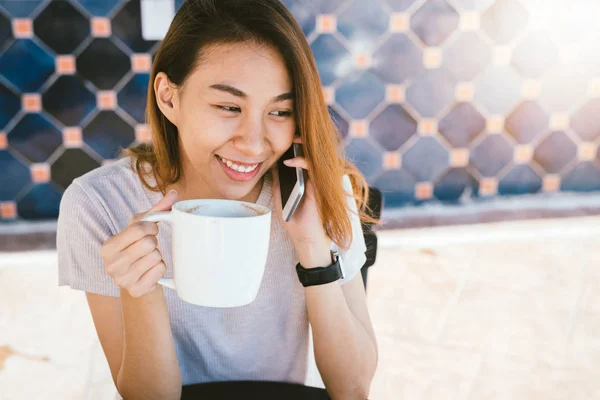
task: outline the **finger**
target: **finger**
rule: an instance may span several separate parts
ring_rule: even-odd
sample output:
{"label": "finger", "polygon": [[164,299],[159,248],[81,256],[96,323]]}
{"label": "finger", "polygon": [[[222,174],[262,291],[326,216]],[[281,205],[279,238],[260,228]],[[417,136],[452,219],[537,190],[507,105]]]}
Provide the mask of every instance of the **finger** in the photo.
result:
{"label": "finger", "polygon": [[163,277],[166,273],[167,269],[165,263],[160,261],[160,263],[151,268],[128,290],[130,294],[134,297],[140,297],[146,294],[155,286],[159,279]]}
{"label": "finger", "polygon": [[303,142],[301,137],[296,137],[293,139],[293,143],[297,143],[302,144]]}
{"label": "finger", "polygon": [[300,168],[308,170],[309,169],[307,161],[305,157],[297,157],[283,161],[286,166]]}
{"label": "finger", "polygon": [[115,278],[116,283],[118,281],[120,287],[129,288],[136,284],[147,271],[163,261],[162,256],[159,250],[155,248],[155,250],[137,260],[137,261],[130,265],[123,275]]}
{"label": "finger", "polygon": [[143,222],[137,222],[127,227],[118,234],[108,239],[105,244],[106,249],[106,253],[117,253],[125,249],[147,236],[156,236],[158,233],[158,227],[156,222]]}
{"label": "finger", "polygon": [[131,223],[134,223],[142,220],[146,216],[153,213],[161,211],[167,211],[171,210],[173,203],[177,202],[178,194],[176,190],[171,190],[149,210],[143,213],[137,214],[132,218]]}

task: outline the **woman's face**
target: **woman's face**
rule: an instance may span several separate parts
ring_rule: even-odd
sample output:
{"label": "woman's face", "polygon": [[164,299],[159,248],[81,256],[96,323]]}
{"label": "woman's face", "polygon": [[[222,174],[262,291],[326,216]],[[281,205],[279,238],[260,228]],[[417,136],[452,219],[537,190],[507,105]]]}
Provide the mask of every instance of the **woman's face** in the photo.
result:
{"label": "woman's face", "polygon": [[270,47],[245,44],[223,44],[210,47],[205,58],[190,75],[183,86],[173,97],[174,118],[169,118],[178,127],[186,187],[193,192],[201,191],[204,196],[232,199],[244,199],[252,194],[263,176],[286,150],[291,146],[295,131],[292,83],[281,55]]}

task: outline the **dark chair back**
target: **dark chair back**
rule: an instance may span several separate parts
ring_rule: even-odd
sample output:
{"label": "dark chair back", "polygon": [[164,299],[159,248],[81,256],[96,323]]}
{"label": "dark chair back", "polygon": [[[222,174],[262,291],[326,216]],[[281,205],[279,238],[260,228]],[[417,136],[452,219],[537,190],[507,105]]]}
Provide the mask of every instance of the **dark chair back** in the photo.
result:
{"label": "dark chair back", "polygon": [[[377,253],[377,235],[372,229],[372,224],[362,224],[363,233],[367,250],[366,253],[367,258],[365,263],[361,269],[361,273],[363,278],[365,289],[366,291],[367,284],[368,268],[375,264]],[[373,218],[379,221],[381,217],[381,212],[383,208],[383,198],[380,190],[374,187],[370,187],[370,193],[368,205],[369,207],[369,215]]]}

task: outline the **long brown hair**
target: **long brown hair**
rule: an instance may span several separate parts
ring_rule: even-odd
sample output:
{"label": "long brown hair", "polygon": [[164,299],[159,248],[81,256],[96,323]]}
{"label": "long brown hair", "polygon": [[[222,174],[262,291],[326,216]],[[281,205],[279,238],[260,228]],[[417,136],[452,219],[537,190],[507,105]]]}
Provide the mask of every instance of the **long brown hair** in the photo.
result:
{"label": "long brown hair", "polygon": [[[364,178],[358,170],[344,158],[342,139],[328,112],[324,99],[317,67],[310,47],[301,29],[292,15],[279,0],[187,0],[181,6],[160,46],[153,62],[148,91],[146,118],[152,132],[152,145],[142,145],[128,149],[125,153],[131,156],[136,170],[145,186],[154,191],[164,192],[166,187],[179,181],[183,177],[177,128],[162,113],[158,107],[153,86],[157,73],[164,72],[172,82],[180,88],[196,66],[202,62],[207,46],[220,43],[241,43],[248,42],[271,45],[280,52],[283,57],[292,80],[295,96],[295,115],[298,132],[303,140],[304,152],[310,168],[309,177],[314,186],[316,199],[326,233],[339,246],[346,249],[352,240],[352,232],[344,190],[341,185],[343,175],[348,174],[352,183],[361,221],[374,223],[367,213],[368,187]],[[148,164],[156,180],[156,185],[152,186],[147,178]]]}

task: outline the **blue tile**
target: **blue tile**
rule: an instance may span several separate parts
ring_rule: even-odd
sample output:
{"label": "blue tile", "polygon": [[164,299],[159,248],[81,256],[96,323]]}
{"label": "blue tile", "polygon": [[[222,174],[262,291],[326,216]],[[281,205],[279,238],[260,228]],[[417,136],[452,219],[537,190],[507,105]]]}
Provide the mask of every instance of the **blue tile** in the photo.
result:
{"label": "blue tile", "polygon": [[76,76],[67,76],[65,75],[58,78],[42,96],[43,108],[58,120],[65,126],[77,126],[96,106],[96,96],[84,86],[82,80]]}
{"label": "blue tile", "polygon": [[558,173],[576,157],[578,150],[577,146],[569,136],[564,131],[556,131],[549,134],[537,147],[534,153],[534,159],[543,169],[549,173]]}
{"label": "blue tile", "polygon": [[488,35],[488,36],[498,44],[507,44],[515,37],[524,30],[528,23],[529,16],[527,10],[520,4],[518,0],[496,0],[494,4],[481,15],[481,27]]}
{"label": "blue tile", "polygon": [[406,99],[421,116],[429,118],[434,117],[439,113],[454,100],[455,91],[454,82],[446,70],[439,69],[428,70],[414,78],[406,91]]}
{"label": "blue tile", "polygon": [[349,124],[347,120],[341,115],[337,112],[335,105],[328,107],[329,113],[333,122],[337,128],[342,138],[346,138],[349,132]]}
{"label": "blue tile", "polygon": [[384,199],[384,208],[387,209],[403,206],[415,202],[415,181],[406,171],[400,170],[390,170],[382,173],[372,185],[377,188],[382,192]]}
{"label": "blue tile", "polygon": [[106,16],[123,0],[75,0],[78,2],[91,14],[95,16]]}
{"label": "blue tile", "polygon": [[2,105],[0,108],[0,130],[4,128],[9,121],[20,111],[21,107],[21,101],[19,97],[8,88],[0,82],[0,104]]}
{"label": "blue tile", "polygon": [[316,18],[315,17],[315,11],[305,4],[301,2],[296,1],[292,2],[289,1],[285,3],[287,9],[293,14],[295,19],[302,29],[305,35],[309,35],[310,33],[314,31]]}
{"label": "blue tile", "polygon": [[458,203],[462,200],[476,196],[478,192],[478,182],[463,168],[452,168],[447,171],[435,185],[434,190],[434,196],[441,201],[451,203]]}
{"label": "blue tile", "polygon": [[508,172],[501,180],[498,185],[498,193],[501,195],[516,195],[533,194],[539,192],[542,187],[542,180],[529,165],[517,165]]}
{"label": "blue tile", "polygon": [[594,141],[600,134],[600,99],[591,99],[574,114],[571,118],[571,127],[583,141]]}
{"label": "blue tile", "polygon": [[79,74],[83,77],[91,82],[100,90],[110,90],[131,70],[131,62],[129,56],[125,55],[110,39],[104,38],[99,38],[93,40],[79,55],[76,60],[76,67]]}
{"label": "blue tile", "polygon": [[303,3],[305,4],[317,13],[324,14],[328,14],[333,13],[343,4],[348,2],[345,0],[299,0],[283,0],[283,3],[289,8],[296,3]]}
{"label": "blue tile", "polygon": [[481,11],[486,9],[496,0],[453,0],[453,4],[462,9],[467,10],[472,10]]}
{"label": "blue tile", "polygon": [[470,161],[477,170],[485,177],[493,177],[513,159],[513,148],[501,134],[494,134],[488,136],[471,151]]}
{"label": "blue tile", "polygon": [[48,5],[35,19],[33,25],[35,35],[41,39],[45,44],[58,54],[69,54],[73,52],[90,33],[90,21],[85,17],[74,7],[70,3],[63,1],[52,1]]}
{"label": "blue tile", "polygon": [[572,109],[573,105],[582,102],[585,98],[589,83],[588,77],[584,76],[584,65],[578,65],[573,64],[569,65],[562,65],[556,66],[545,74],[542,81],[540,96],[540,103],[543,108],[550,113],[557,113],[568,112]]}
{"label": "blue tile", "polygon": [[88,155],[84,150],[77,148],[73,149],[66,149],[62,155],[56,160],[54,162],[51,167],[51,179],[56,185],[62,189],[66,189],[72,182],[76,178],[100,166],[98,162]]}
{"label": "blue tile", "polygon": [[459,23],[459,16],[455,9],[445,0],[428,0],[411,18],[411,27],[413,31],[426,45],[433,46],[437,46],[444,42],[457,28]]}
{"label": "blue tile", "polygon": [[455,40],[445,47],[443,54],[443,66],[457,81],[469,81],[476,77],[490,62],[491,52],[489,45],[484,41],[478,33],[474,32],[464,32]]}
{"label": "blue tile", "polygon": [[529,143],[543,132],[547,128],[549,121],[549,117],[537,102],[533,101],[524,101],[506,118],[505,127],[507,131],[517,142],[522,144]]}
{"label": "blue tile", "polygon": [[31,183],[31,176],[29,168],[16,159],[12,154],[4,150],[0,150],[0,171],[3,171],[0,174],[0,201],[10,201],[14,200],[21,190],[27,185]]}
{"label": "blue tile", "polygon": [[385,0],[386,3],[391,7],[393,11],[398,12],[405,11],[413,4],[418,0]]}
{"label": "blue tile", "polygon": [[382,35],[388,31],[389,16],[378,2],[374,2],[370,0],[355,0],[351,5],[343,10],[339,15],[337,21],[337,27],[339,32],[343,35],[351,42],[351,46],[354,51],[362,51],[369,50]]}
{"label": "blue tile", "polygon": [[30,16],[43,2],[43,0],[0,0],[0,8],[2,8],[7,12],[14,18],[25,18]]}
{"label": "blue tile", "polygon": [[62,194],[53,184],[49,183],[35,185],[17,202],[17,213],[19,217],[28,220],[50,219],[54,219],[58,217],[60,202]]}
{"label": "blue tile", "polygon": [[118,95],[118,105],[138,122],[142,124],[145,120],[146,101],[149,81],[149,74],[135,74],[129,81],[120,91]]}
{"label": "blue tile", "polygon": [[402,156],[402,164],[403,168],[414,176],[418,182],[426,181],[434,183],[448,167],[449,159],[449,154],[446,148],[439,143],[439,141],[432,137],[421,137],[414,146],[407,150]]}
{"label": "blue tile", "polygon": [[600,190],[600,169],[593,162],[582,162],[576,166],[573,170],[562,179],[561,189],[564,191],[587,192],[598,190]]}
{"label": "blue tile", "polygon": [[158,41],[148,41],[143,38],[141,30],[141,11],[140,0],[128,0],[125,4],[112,19],[112,33],[127,45],[134,53],[142,53],[149,52]]}
{"label": "blue tile", "polygon": [[47,120],[41,114],[26,114],[7,135],[9,146],[33,163],[38,163],[45,162],[62,144],[62,134]]}
{"label": "blue tile", "polygon": [[337,102],[351,117],[361,119],[366,117],[378,105],[385,99],[385,86],[376,76],[368,72],[357,72],[344,79],[342,84],[336,89],[336,96]]}
{"label": "blue tile", "polygon": [[555,64],[558,60],[558,49],[555,43],[549,37],[547,32],[537,31],[528,34],[518,45],[513,52],[512,61],[513,66],[519,71],[521,75],[531,78],[538,78],[544,72]]}
{"label": "blue tile", "polygon": [[371,143],[369,139],[359,138],[350,141],[345,148],[346,158],[353,162],[356,166],[365,176],[368,179],[381,170],[382,166],[382,153]]}
{"label": "blue tile", "polygon": [[[55,67],[55,63],[54,58],[31,40],[27,39],[20,39],[14,41],[0,58],[0,73],[23,92],[32,92],[37,91],[50,76],[54,73]],[[27,69],[22,67],[27,65]]]}
{"label": "blue tile", "polygon": [[115,113],[111,111],[102,111],[84,128],[82,133],[84,141],[96,152],[105,159],[111,159],[118,158],[122,149],[128,147],[135,139],[134,129],[124,121]]}
{"label": "blue tile", "polygon": [[389,83],[402,83],[407,79],[417,75],[424,70],[422,59],[423,55],[421,49],[411,40],[405,34],[392,34],[386,40],[374,53],[372,59],[372,66],[373,72],[385,81]]}
{"label": "blue tile", "polygon": [[13,37],[12,32],[12,25],[10,20],[2,14],[0,12],[0,52],[3,52],[4,47],[11,41]]}
{"label": "blue tile", "polygon": [[506,114],[517,104],[521,97],[522,78],[516,73],[512,67],[506,66],[504,67],[492,67],[488,69],[482,77],[477,86],[475,96],[475,101],[484,106],[491,114]]}
{"label": "blue tile", "polygon": [[336,80],[346,75],[352,68],[353,63],[352,56],[340,42],[334,36],[326,34],[318,36],[310,46],[314,54],[321,79],[323,85],[330,85]]}
{"label": "blue tile", "polygon": [[412,137],[417,132],[417,123],[406,111],[401,105],[392,104],[387,107],[371,121],[369,130],[370,134],[382,147],[388,151],[394,151],[398,149]]}
{"label": "blue tile", "polygon": [[438,124],[438,131],[455,147],[460,148],[467,147],[475,137],[485,129],[486,125],[486,120],[475,108],[471,103],[457,103],[450,111]]}

